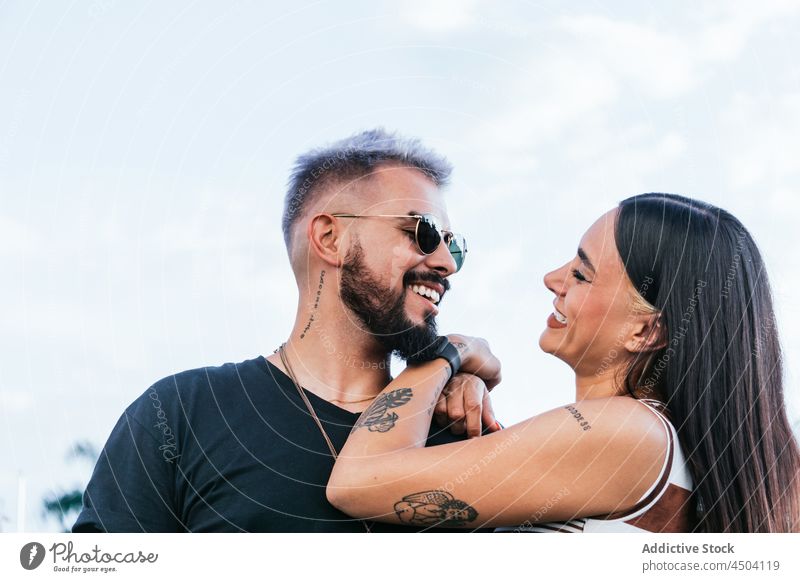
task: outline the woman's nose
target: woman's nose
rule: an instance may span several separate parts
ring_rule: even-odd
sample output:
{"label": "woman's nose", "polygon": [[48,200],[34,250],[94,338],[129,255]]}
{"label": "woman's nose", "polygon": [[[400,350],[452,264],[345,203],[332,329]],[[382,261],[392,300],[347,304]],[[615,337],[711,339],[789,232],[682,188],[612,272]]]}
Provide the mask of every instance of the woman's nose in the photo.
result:
{"label": "woman's nose", "polygon": [[557,295],[563,295],[565,291],[565,283],[566,279],[564,275],[567,265],[561,267],[546,274],[545,275],[543,280],[546,287],[551,291]]}

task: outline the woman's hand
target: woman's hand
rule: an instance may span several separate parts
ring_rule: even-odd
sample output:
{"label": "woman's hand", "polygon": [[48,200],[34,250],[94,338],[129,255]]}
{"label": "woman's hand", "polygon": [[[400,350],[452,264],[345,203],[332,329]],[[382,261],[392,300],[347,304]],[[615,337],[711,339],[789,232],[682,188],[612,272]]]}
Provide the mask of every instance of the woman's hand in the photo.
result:
{"label": "woman's hand", "polygon": [[488,389],[484,381],[477,376],[466,373],[458,373],[447,384],[440,395],[434,410],[434,416],[440,426],[449,426],[452,433],[458,435],[466,433],[471,438],[480,436],[482,432],[482,426],[486,426],[491,433],[501,429],[495,417]]}
{"label": "woman's hand", "polygon": [[461,372],[478,376],[485,383],[487,390],[491,391],[501,380],[501,365],[499,359],[491,352],[488,342],[482,338],[453,334],[448,334],[448,339],[459,351],[462,361]]}

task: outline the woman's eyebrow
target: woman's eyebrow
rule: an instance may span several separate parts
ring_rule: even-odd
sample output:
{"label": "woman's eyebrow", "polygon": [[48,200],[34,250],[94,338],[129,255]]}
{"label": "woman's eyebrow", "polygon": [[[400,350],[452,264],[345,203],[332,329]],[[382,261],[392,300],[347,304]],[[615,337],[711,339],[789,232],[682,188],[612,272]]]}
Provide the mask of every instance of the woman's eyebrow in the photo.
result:
{"label": "woman's eyebrow", "polygon": [[577,255],[586,266],[593,271],[596,272],[596,270],[594,266],[586,254],[583,248],[579,247],[577,251]]}

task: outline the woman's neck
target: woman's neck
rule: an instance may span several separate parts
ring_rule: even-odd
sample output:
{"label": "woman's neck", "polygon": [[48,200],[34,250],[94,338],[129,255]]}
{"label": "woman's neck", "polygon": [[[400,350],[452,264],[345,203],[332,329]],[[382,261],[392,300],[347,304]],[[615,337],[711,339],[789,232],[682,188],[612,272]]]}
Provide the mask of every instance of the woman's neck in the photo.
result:
{"label": "woman's neck", "polygon": [[[627,368],[617,367],[608,370],[601,374],[594,373],[588,374],[582,374],[576,371],[576,401],[616,396],[631,395],[626,388],[625,379],[627,372]],[[663,395],[657,386],[646,388],[636,389],[632,396],[639,399],[646,398],[658,400],[665,402]]]}
{"label": "woman's neck", "polygon": [[618,380],[620,376],[616,372],[616,370],[609,370],[601,374],[594,373],[583,375],[577,372],[576,373],[575,401],[590,399],[604,398],[621,395],[625,392],[620,388]]}

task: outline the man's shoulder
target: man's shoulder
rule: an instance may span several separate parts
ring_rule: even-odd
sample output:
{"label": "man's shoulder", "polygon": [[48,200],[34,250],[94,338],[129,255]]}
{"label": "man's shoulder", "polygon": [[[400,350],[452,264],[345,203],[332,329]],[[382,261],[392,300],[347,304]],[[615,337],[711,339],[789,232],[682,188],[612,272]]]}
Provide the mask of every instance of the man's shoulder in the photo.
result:
{"label": "man's shoulder", "polygon": [[200,387],[213,387],[214,383],[236,381],[243,377],[263,370],[259,363],[263,358],[260,356],[237,363],[230,362],[219,365],[199,367],[178,372],[164,377],[157,381],[153,386],[158,388],[173,387],[193,389]]}
{"label": "man's shoulder", "polygon": [[179,405],[183,407],[194,400],[221,395],[252,382],[256,379],[262,380],[265,375],[265,367],[262,362],[263,358],[260,356],[237,363],[230,362],[219,365],[199,367],[182,371],[163,377],[153,384],[131,404],[130,409],[144,402],[150,403],[155,402],[162,406]]}

